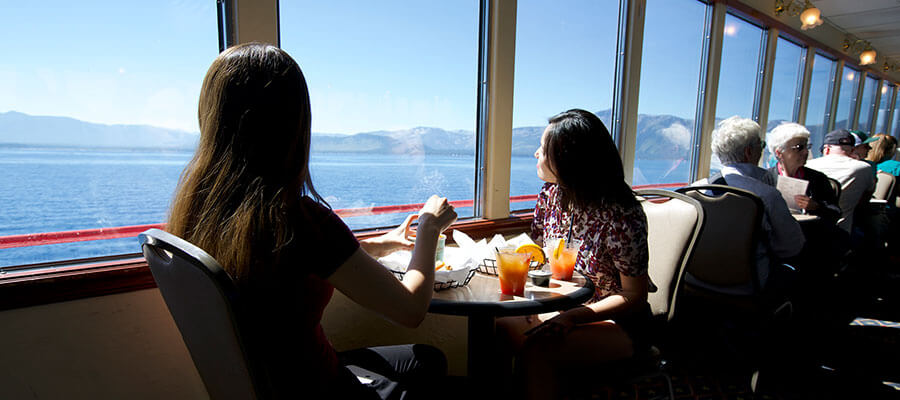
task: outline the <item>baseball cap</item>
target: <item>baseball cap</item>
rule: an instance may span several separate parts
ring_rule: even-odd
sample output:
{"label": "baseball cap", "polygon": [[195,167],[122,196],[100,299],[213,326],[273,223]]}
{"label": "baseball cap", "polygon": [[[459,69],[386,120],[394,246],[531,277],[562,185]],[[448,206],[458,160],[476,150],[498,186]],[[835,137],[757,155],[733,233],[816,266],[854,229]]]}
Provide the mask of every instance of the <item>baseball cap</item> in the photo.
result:
{"label": "baseball cap", "polygon": [[842,145],[855,146],[855,139],[853,135],[848,130],[844,129],[838,129],[840,130],[835,130],[825,135],[824,142],[825,145]]}
{"label": "baseball cap", "polygon": [[855,141],[854,146],[858,146],[863,144],[867,144],[879,140],[875,137],[868,137],[864,132],[857,130],[850,130],[849,133],[853,136]]}

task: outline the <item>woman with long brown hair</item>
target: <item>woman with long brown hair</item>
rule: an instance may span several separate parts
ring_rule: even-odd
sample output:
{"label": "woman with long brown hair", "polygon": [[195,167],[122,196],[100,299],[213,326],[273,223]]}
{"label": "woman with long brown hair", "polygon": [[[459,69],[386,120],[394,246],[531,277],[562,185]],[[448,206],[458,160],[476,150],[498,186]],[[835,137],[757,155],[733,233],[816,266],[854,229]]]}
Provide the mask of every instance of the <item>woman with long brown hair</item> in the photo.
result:
{"label": "woman with long brown hair", "polygon": [[647,348],[647,327],[651,315],[647,298],[649,283],[648,271],[647,222],[643,209],[626,181],[620,156],[608,130],[595,114],[579,109],[572,109],[551,117],[541,139],[540,146],[535,152],[537,176],[545,182],[537,198],[530,236],[537,242],[546,244],[551,237],[570,237],[581,241],[574,268],[593,281],[596,289],[593,298],[583,305],[563,311],[532,316],[502,318],[498,320],[498,331],[507,348],[516,358],[516,388],[524,387],[528,399],[557,398],[562,376],[557,372],[566,367],[585,367],[599,362],[623,359]]}
{"label": "woman with long brown hair", "polygon": [[[264,367],[264,376],[273,397],[309,398],[371,395],[344,366],[354,361],[340,358],[326,338],[319,322],[335,288],[365,307],[401,325],[414,328],[423,320],[433,293],[435,251],[438,237],[457,217],[446,199],[432,196],[419,213],[415,246],[406,239],[406,231],[415,216],[409,216],[402,225],[385,235],[360,242],[316,192],[310,178],[309,167],[311,110],[306,81],[298,65],[288,54],[275,46],[252,43],[229,48],[218,56],[209,69],[202,86],[199,106],[200,140],[195,155],[185,169],[173,201],[167,229],[211,254],[235,281],[252,322],[249,354]],[[438,349],[418,345],[367,349],[347,356],[364,357],[394,368],[374,372],[400,383],[399,388],[412,387],[446,368],[446,361]],[[414,252],[406,275],[401,282],[372,257],[412,246]],[[384,389],[399,386],[377,382]],[[389,395],[390,390],[380,390],[382,397]]]}

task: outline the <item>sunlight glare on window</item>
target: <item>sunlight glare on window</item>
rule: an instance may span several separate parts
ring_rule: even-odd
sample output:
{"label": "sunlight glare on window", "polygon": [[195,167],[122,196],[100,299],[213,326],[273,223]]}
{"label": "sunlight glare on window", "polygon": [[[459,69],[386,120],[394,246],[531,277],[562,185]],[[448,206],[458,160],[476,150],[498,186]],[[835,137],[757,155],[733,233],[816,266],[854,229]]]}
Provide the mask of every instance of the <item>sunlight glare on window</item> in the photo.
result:
{"label": "sunlight glare on window", "polygon": [[[543,183],[536,175],[536,161],[533,156],[540,143],[540,139],[549,118],[568,109],[579,108],[596,113],[610,130],[610,124],[615,68],[619,5],[617,1],[596,1],[588,0],[566,1],[564,8],[559,3],[534,0],[521,0],[517,2],[516,42],[510,188],[510,196],[534,195],[539,192]],[[510,210],[533,208],[534,201],[516,201],[510,203]]]}
{"label": "sunlight glare on window", "polygon": [[[163,223],[179,176],[193,153],[199,134],[197,111],[199,94],[205,72],[218,52],[215,2],[136,2],[102,1],[80,2],[49,0],[37,2],[18,2],[0,12],[0,49],[0,136],[0,205],[0,236],[77,231],[69,236],[77,237],[87,230]],[[135,238],[116,239],[18,247],[0,250],[0,267],[141,252]],[[24,239],[24,245],[37,243]]]}
{"label": "sunlight glare on window", "polygon": [[[479,4],[476,0],[447,2],[414,2],[390,0],[372,3],[349,1],[302,1],[280,2],[281,46],[297,60],[308,82],[312,112],[311,175],[316,189],[334,209],[357,209],[366,215],[343,218],[352,229],[395,225],[405,218],[407,211],[371,215],[374,207],[424,203],[432,193],[447,197],[451,202],[474,199]],[[473,207],[457,208],[460,218],[473,216]]]}
{"label": "sunlight glare on window", "polygon": [[[692,154],[691,147],[695,122],[696,105],[698,98],[706,10],[709,5],[696,1],[649,0],[647,3],[641,73],[633,185],[665,183],[686,183],[690,181]],[[668,24],[672,20],[682,21],[682,24]]]}

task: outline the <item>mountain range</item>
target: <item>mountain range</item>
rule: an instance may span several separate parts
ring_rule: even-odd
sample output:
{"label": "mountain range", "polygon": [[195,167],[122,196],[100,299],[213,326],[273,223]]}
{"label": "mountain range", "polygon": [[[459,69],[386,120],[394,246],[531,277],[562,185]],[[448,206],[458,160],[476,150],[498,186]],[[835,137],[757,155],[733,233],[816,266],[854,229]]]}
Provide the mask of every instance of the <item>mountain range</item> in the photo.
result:
{"label": "mountain range", "polygon": [[[190,150],[195,148],[199,135],[195,133],[144,125],[109,125],[86,122],[71,118],[54,116],[35,116],[12,111],[0,114],[0,145],[27,146],[48,146],[94,148],[116,148]],[[320,152],[396,154],[474,154],[475,136],[473,131],[459,130],[448,130],[432,127],[416,127],[410,129],[390,131],[375,131],[344,135],[313,133],[312,151]],[[638,118],[637,154],[646,159],[668,159],[683,156],[689,147],[693,121],[669,115],[648,115],[640,114]],[[531,126],[513,128],[512,154],[516,156],[531,156],[539,145],[544,126]],[[610,109],[595,113],[608,124],[610,117]]]}

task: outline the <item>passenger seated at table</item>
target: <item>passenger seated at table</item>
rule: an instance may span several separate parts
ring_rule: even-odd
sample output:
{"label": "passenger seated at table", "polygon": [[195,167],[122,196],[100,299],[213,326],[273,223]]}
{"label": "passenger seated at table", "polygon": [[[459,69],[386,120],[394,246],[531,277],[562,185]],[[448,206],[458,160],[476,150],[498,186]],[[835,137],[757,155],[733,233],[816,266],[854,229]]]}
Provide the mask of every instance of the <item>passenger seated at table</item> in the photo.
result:
{"label": "passenger seated at table", "polygon": [[838,225],[849,234],[857,246],[864,241],[862,233],[853,231],[855,214],[858,207],[866,207],[875,188],[875,175],[869,164],[853,158],[853,149],[863,144],[858,142],[859,138],[846,129],[838,129],[825,135],[822,152],[823,156],[807,161],[807,167],[817,170],[838,181],[842,188],[839,203],[842,214],[839,220]]}
{"label": "passenger seated at table", "polygon": [[[727,185],[747,190],[757,195],[763,201],[764,211],[761,222],[763,235],[757,246],[756,258],[759,282],[764,289],[779,292],[787,290],[788,283],[778,278],[770,278],[770,272],[782,270],[770,268],[773,264],[798,255],[805,245],[805,238],[798,223],[792,216],[780,192],[774,187],[775,181],[765,170],[757,166],[765,143],[760,138],[760,126],[752,120],[733,116],[720,122],[713,133],[712,150],[724,166],[719,174]],[[690,282],[703,287],[703,282]],[[752,291],[752,287],[747,287],[747,295]],[[685,280],[691,281],[691,277],[687,274]]]}
{"label": "passenger seated at table", "polygon": [[900,161],[893,159],[896,152],[897,145],[897,141],[894,137],[884,134],[877,134],[872,137],[878,139],[871,143],[871,149],[868,153],[866,159],[876,164],[878,171],[882,171],[890,174],[896,177],[900,177]]}
{"label": "passenger seated at table", "polygon": [[595,296],[585,305],[562,312],[523,317],[507,317],[498,320],[498,342],[516,358],[516,388],[526,388],[528,398],[543,399],[556,398],[557,385],[564,384],[564,377],[554,377],[554,372],[563,367],[588,366],[599,362],[626,358],[645,348],[645,328],[651,316],[647,296],[649,282],[648,273],[647,222],[642,208],[625,180],[621,159],[608,131],[597,116],[584,110],[572,109],[551,118],[536,152],[538,177],[545,182],[536,202],[531,234],[538,244],[551,237],[566,237],[571,229],[573,238],[583,240],[574,268],[592,280],[596,288]]}
{"label": "passenger seated at table", "polygon": [[809,132],[803,125],[787,122],[781,124],[768,133],[767,140],[769,150],[777,159],[777,165],[767,170],[774,183],[783,176],[809,181],[805,195],[796,195],[794,199],[799,207],[808,214],[818,216],[821,220],[802,223],[803,232],[807,240],[807,247],[802,254],[806,257],[810,268],[804,268],[804,284],[822,281],[839,267],[838,262],[848,249],[848,235],[836,225],[841,214],[838,197],[825,174],[805,166],[809,153]]}
{"label": "passenger seated at table", "polygon": [[[418,229],[409,268],[402,283],[372,257],[414,245],[406,239],[406,231],[414,215],[388,234],[360,242],[314,189],[309,172],[311,110],[306,81],[297,63],[285,52],[275,46],[251,43],[228,48],[214,60],[202,84],[199,106],[200,139],[197,150],[185,170],[175,194],[166,229],[210,253],[236,283],[250,319],[250,337],[246,339],[249,357],[262,365],[261,378],[273,398],[371,398],[399,396],[435,383],[435,379],[446,372],[446,358],[436,347],[413,345],[379,347],[337,354],[319,324],[335,288],[363,306],[399,324],[413,328],[423,320],[433,293],[434,259],[438,235],[457,218],[453,207],[445,199],[432,196],[418,214]],[[356,365],[375,373],[373,386],[365,387],[345,366]]]}
{"label": "passenger seated at table", "polygon": [[773,182],[777,182],[780,175],[804,180],[810,182],[806,187],[806,194],[793,196],[798,206],[807,213],[818,217],[833,225],[841,215],[841,209],[838,205],[837,195],[832,188],[827,176],[821,172],[806,167],[806,160],[809,156],[809,131],[802,125],[791,122],[785,122],[778,126],[766,135],[770,153],[774,154],[778,162],[775,166],[769,169],[769,174]]}

